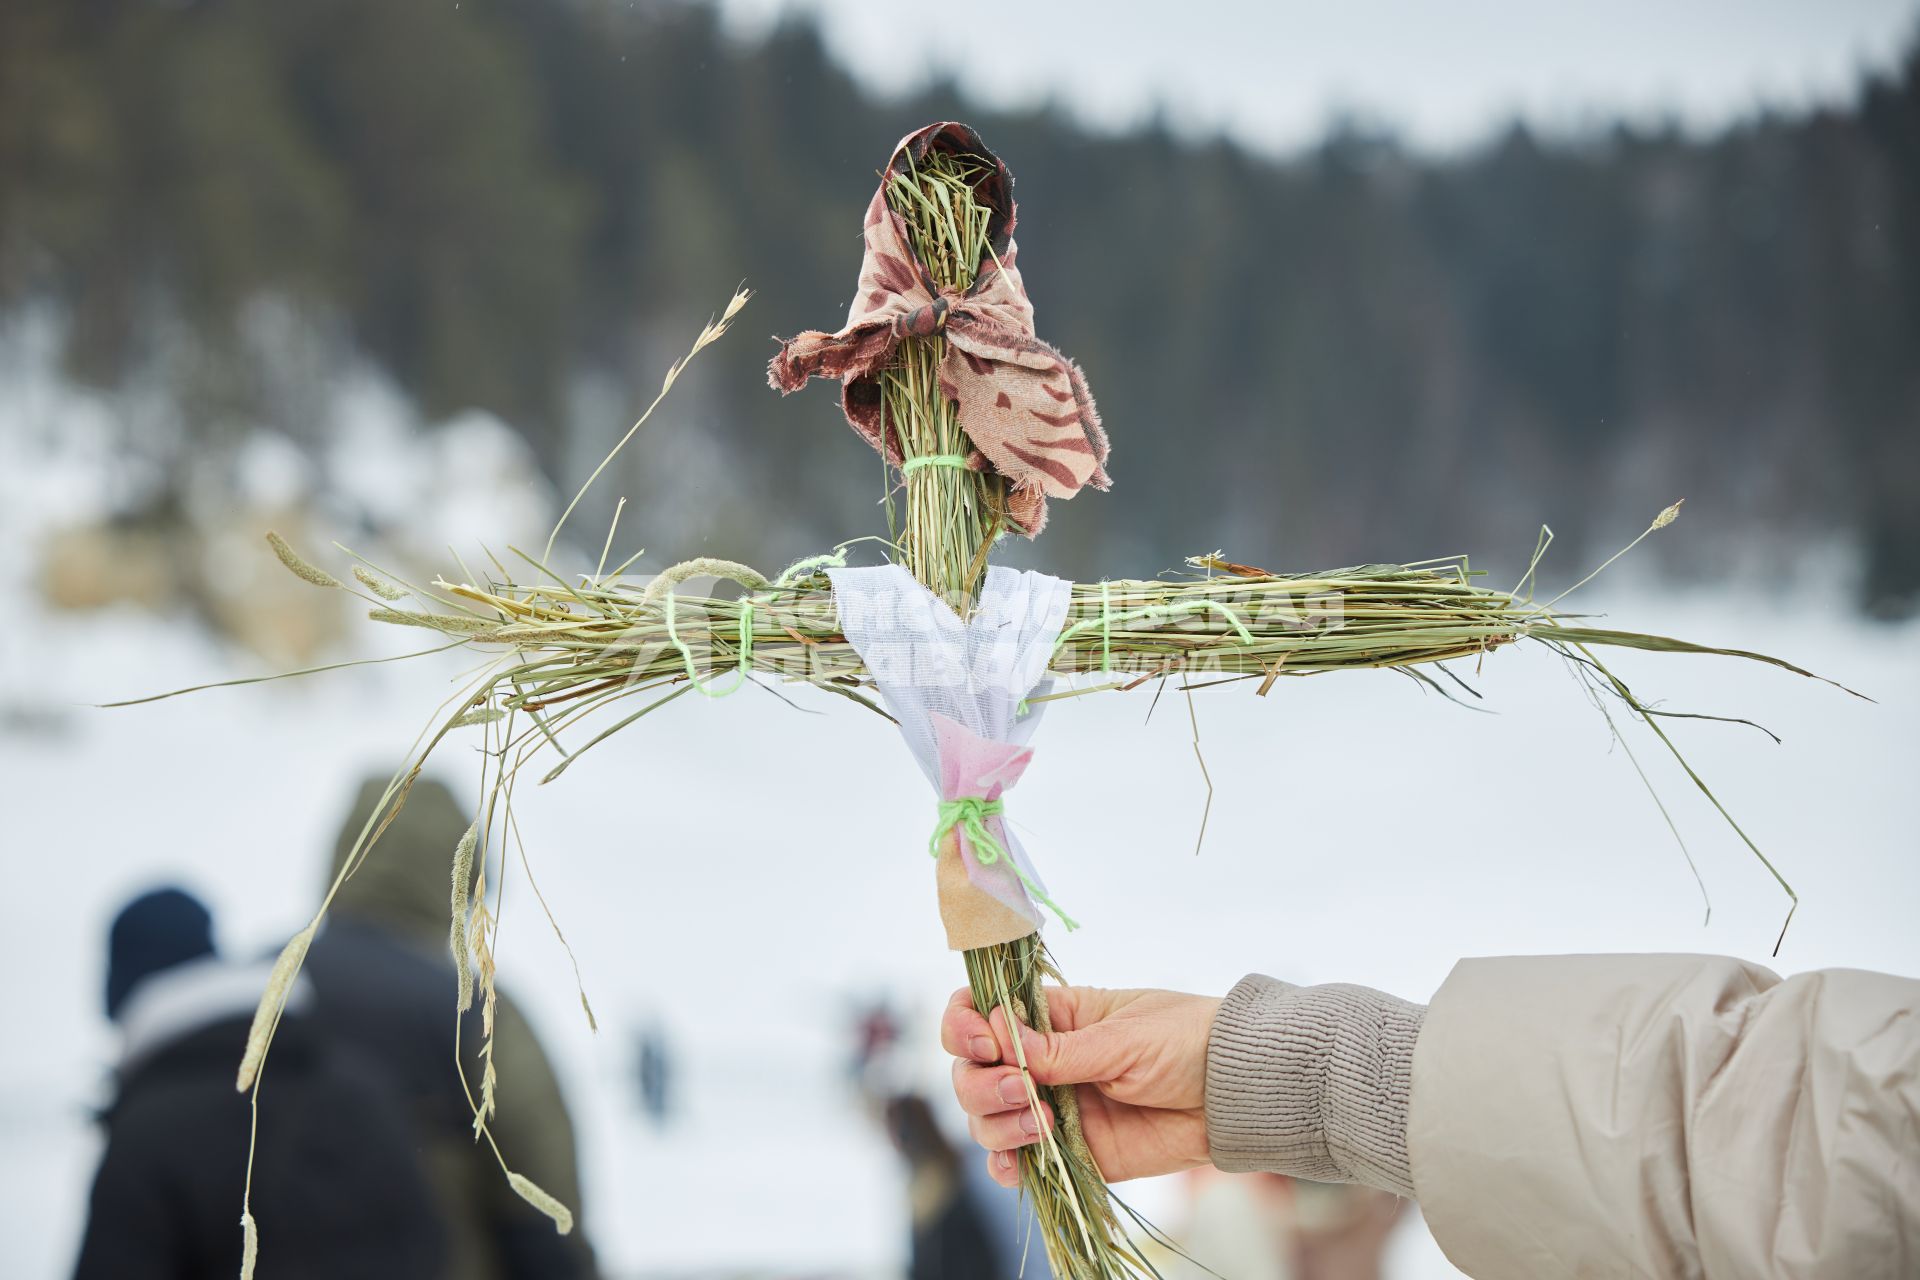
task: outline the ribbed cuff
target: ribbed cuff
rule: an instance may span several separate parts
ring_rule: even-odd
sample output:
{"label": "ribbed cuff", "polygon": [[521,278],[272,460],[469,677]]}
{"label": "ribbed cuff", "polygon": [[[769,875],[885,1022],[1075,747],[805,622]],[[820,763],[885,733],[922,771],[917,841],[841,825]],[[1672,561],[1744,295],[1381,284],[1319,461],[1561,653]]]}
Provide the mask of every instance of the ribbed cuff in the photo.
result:
{"label": "ribbed cuff", "polygon": [[1206,1118],[1212,1162],[1223,1171],[1273,1171],[1316,1181],[1361,1183],[1412,1198],[1406,1140],[1413,1053],[1426,1008],[1365,987],[1342,984],[1298,987],[1253,974],[1237,984],[1216,1013],[1209,1041],[1206,1089]]}

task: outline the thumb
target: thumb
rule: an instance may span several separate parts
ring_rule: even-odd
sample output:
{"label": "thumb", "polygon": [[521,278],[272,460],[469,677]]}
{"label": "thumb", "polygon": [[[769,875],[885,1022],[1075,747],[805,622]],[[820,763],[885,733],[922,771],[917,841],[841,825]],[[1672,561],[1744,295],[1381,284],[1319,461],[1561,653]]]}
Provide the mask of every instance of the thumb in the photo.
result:
{"label": "thumb", "polygon": [[[1079,1030],[1042,1032],[1019,1024],[1020,1046],[1028,1072],[1040,1083],[1061,1085],[1105,1082],[1121,1072],[1124,1042],[1111,1025],[1096,1023]],[[1001,1053],[1001,1061],[1010,1065],[1019,1061],[1009,1037],[1006,1009],[995,1008],[989,1022]]]}

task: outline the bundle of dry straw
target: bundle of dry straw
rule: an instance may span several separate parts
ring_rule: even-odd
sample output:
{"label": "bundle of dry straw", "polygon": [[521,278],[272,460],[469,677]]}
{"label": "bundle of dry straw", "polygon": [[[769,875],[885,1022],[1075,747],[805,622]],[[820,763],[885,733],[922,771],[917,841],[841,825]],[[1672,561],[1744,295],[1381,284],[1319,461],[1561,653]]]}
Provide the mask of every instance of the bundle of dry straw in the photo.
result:
{"label": "bundle of dry straw", "polygon": [[[1005,513],[1005,485],[993,472],[916,464],[916,460],[965,455],[971,447],[938,380],[946,338],[937,336],[907,339],[881,379],[885,412],[900,441],[906,490],[902,561],[920,582],[965,617]],[[1116,1277],[1154,1270],[1120,1227],[1103,1177],[1083,1138],[1076,1089],[1038,1084],[1019,1062],[1042,1140],[1019,1151],[1020,1181],[1055,1276]],[[986,166],[946,151],[929,151],[919,166],[889,175],[887,203],[904,219],[913,248],[940,287],[966,291],[991,251],[988,213],[973,191]],[[982,1012],[1003,1008],[1008,1019],[1051,1031],[1043,978],[1059,978],[1038,932],[1019,939],[963,952],[974,1004]],[[1058,1122],[1050,1128],[1044,1102]]]}

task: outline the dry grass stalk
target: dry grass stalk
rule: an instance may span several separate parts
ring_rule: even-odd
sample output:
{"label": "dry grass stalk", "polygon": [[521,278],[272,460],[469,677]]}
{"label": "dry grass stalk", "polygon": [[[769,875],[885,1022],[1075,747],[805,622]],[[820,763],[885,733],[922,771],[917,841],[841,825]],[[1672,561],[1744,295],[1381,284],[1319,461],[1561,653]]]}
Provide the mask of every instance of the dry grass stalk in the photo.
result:
{"label": "dry grass stalk", "polygon": [[474,872],[474,854],[478,833],[477,819],[457,842],[451,873],[451,920],[449,944],[457,975],[457,1009],[463,1013],[471,1008],[473,1000],[473,974],[469,949],[468,931],[471,912],[471,890]]}
{"label": "dry grass stalk", "polygon": [[244,1093],[255,1085],[273,1031],[279,1020],[294,981],[315,933],[316,925],[310,924],[286,943],[276,960],[252,1020],[242,1060],[237,1072],[236,1090]]}
{"label": "dry grass stalk", "polygon": [[508,808],[506,812],[506,820],[514,840],[522,869],[552,931],[567,956],[575,977],[577,994],[590,1031],[597,1034],[598,1028],[597,1020],[586,992],[585,985],[578,960],[559,923],[536,880],[518,827],[516,815]]}
{"label": "dry grass stalk", "polygon": [[605,469],[632,438],[670,391],[678,378],[693,358],[727,332],[733,320],[751,297],[751,292],[743,287],[736,290],[720,315],[705,325],[686,354],[674,363],[664,377],[659,393],[585,481],[559,517],[551,533],[542,559],[551,561],[558,535],[584,495]]}
{"label": "dry grass stalk", "polygon": [[241,1222],[243,1230],[243,1254],[240,1272],[240,1280],[252,1280],[256,1270],[259,1244],[257,1225],[250,1211],[243,1211]]}
{"label": "dry grass stalk", "polygon": [[[500,820],[520,845],[521,864],[532,881],[531,867],[512,815],[513,772],[506,767],[511,731],[503,731],[501,742],[490,740],[484,753],[483,784],[491,776],[482,813],[469,833],[477,849],[477,879],[472,894],[470,946],[477,969],[481,998],[483,1042],[481,1046],[482,1074],[480,1096],[476,1101],[463,1064],[459,1023],[455,1023],[455,1065],[473,1115],[475,1140],[484,1138],[513,1190],[551,1219],[558,1234],[569,1234],[574,1222],[570,1208],[509,1166],[489,1126],[496,1107],[497,1078],[493,1058],[497,1000],[495,951],[499,926],[496,909],[488,906],[486,872],[490,842],[479,839],[481,831],[491,832]],[[495,901],[504,887],[506,863],[504,833],[500,847],[501,878]],[[591,1028],[595,1023],[582,988],[581,999]],[[548,916],[564,948],[566,943],[549,911]]]}
{"label": "dry grass stalk", "polygon": [[364,565],[355,565],[352,570],[354,578],[380,598],[390,601],[400,600],[406,595],[405,591],[375,574]]}
{"label": "dry grass stalk", "polygon": [[296,553],[282,536],[270,530],[265,536],[274,553],[286,567],[298,577],[316,586],[327,588],[340,588],[343,584],[336,578],[308,562]]}
{"label": "dry grass stalk", "polygon": [[482,1015],[482,1042],[479,1053],[482,1065],[479,1103],[474,1108],[473,1130],[477,1138],[484,1130],[494,1111],[497,1079],[493,1056],[497,996],[496,973],[492,944],[496,922],[487,904],[486,867],[482,859],[473,896],[473,918],[470,943]]}
{"label": "dry grass stalk", "polygon": [[552,1220],[559,1235],[568,1235],[573,1226],[573,1214],[566,1205],[520,1173],[509,1170],[507,1176],[512,1189],[524,1200]]}
{"label": "dry grass stalk", "polygon": [[487,636],[498,630],[499,624],[485,619],[456,615],[434,614],[423,612],[378,608],[369,611],[368,616],[371,620],[393,624],[422,627],[448,632],[455,632],[476,636]]}
{"label": "dry grass stalk", "polygon": [[682,583],[695,577],[708,577],[732,581],[750,590],[763,590],[771,584],[765,577],[750,567],[734,561],[710,557],[696,557],[673,566],[652,578],[642,595],[642,602],[658,605]]}

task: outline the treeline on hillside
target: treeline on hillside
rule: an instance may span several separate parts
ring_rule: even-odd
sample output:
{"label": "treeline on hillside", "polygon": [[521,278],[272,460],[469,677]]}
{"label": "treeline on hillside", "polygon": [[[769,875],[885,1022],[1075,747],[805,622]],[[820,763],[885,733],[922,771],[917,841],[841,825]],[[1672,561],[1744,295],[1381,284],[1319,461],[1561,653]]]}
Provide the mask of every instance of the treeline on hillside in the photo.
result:
{"label": "treeline on hillside", "polygon": [[[822,388],[784,404],[763,388],[764,334],[839,323],[858,263],[857,220],[887,146],[915,123],[953,115],[976,122],[1018,175],[1022,260],[1044,335],[1083,362],[1114,435],[1116,491],[1058,508],[1044,559],[1079,573],[1147,573],[1220,545],[1239,558],[1291,568],[1472,551],[1501,565],[1518,562],[1543,518],[1583,552],[1611,549],[1675,496],[1688,496],[1694,573],[1837,533],[1865,549],[1865,604],[1899,610],[1920,586],[1920,45],[1844,112],[1754,120],[1711,140],[1624,129],[1574,142],[1545,142],[1517,128],[1462,159],[1426,161],[1363,129],[1335,129],[1322,146],[1284,163],[1155,131],[1091,136],[1054,111],[995,115],[938,88],[905,103],[865,97],[803,23],[742,45],[702,6],[509,0],[431,6],[374,0],[12,1],[0,9],[0,306],[52,300],[71,319],[67,357],[76,376],[110,385],[148,358],[154,333],[187,329],[206,353],[243,351],[247,300],[274,293],[335,321],[349,346],[387,368],[429,414],[483,406],[520,427],[558,483],[575,484],[689,333],[741,278],[760,290],[741,334],[714,351],[682,404],[712,441],[670,470],[636,456],[608,488],[647,503],[694,485],[727,501],[674,505],[679,526],[646,533],[668,551],[713,541],[770,561],[873,526],[879,476]],[[200,427],[296,411],[266,403],[239,359],[201,388]],[[602,410],[583,414],[579,388],[597,377]]]}

